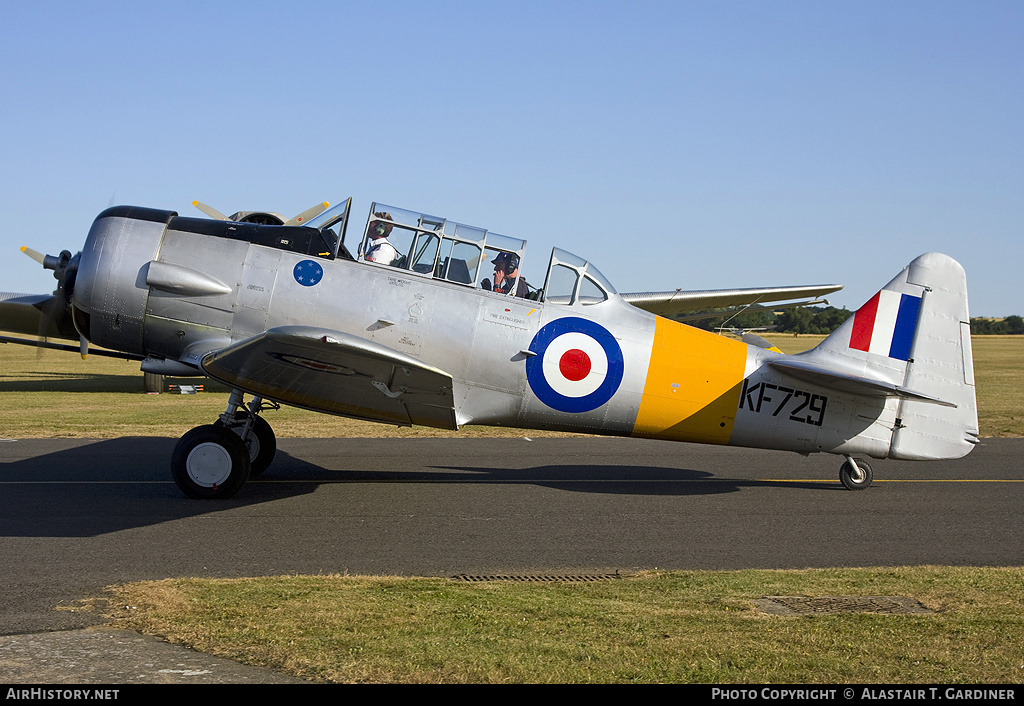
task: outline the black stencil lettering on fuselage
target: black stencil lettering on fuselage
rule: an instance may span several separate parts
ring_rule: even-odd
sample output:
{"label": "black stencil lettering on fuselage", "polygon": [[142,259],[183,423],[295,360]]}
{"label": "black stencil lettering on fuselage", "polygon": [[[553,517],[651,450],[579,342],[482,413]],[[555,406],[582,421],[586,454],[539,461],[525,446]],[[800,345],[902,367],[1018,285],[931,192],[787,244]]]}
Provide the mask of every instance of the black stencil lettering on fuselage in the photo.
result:
{"label": "black stencil lettering on fuselage", "polygon": [[774,417],[786,416],[793,421],[818,426],[822,426],[827,403],[827,396],[764,382],[749,385],[749,380],[744,379],[739,404],[739,410],[746,409],[756,413],[769,414]]}

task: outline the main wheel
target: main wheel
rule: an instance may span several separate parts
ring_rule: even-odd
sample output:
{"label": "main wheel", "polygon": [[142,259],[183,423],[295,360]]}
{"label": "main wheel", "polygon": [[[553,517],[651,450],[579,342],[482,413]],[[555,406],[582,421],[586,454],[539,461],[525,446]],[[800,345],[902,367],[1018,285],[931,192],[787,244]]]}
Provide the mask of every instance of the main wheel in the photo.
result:
{"label": "main wheel", "polygon": [[164,376],[160,374],[146,372],[144,375],[144,390],[148,393],[160,393],[164,391]]}
{"label": "main wheel", "polygon": [[192,498],[228,498],[235,494],[247,481],[250,473],[249,452],[242,440],[228,429],[211,425],[204,425],[191,430],[181,437],[172,455],[171,469],[174,480],[183,493]]}
{"label": "main wheel", "polygon": [[849,490],[862,490],[868,487],[872,483],[873,477],[872,467],[864,460],[859,458],[854,460],[856,465],[856,470],[850,461],[845,461],[841,466],[839,475],[841,483]]}
{"label": "main wheel", "polygon": [[[250,468],[249,477],[254,478],[263,473],[271,464],[276,454],[276,437],[269,423],[258,415],[252,425],[248,438],[242,439],[248,449],[250,461]],[[236,416],[242,423],[230,428],[241,439],[244,428],[244,421],[250,417],[249,412],[240,409]],[[214,425],[219,428],[226,428],[221,420],[217,420]]]}

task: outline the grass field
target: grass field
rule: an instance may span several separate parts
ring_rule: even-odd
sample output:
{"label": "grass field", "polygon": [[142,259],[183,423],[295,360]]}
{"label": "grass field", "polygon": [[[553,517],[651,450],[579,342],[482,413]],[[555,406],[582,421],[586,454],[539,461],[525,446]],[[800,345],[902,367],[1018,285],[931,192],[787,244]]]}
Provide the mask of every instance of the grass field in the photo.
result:
{"label": "grass field", "polygon": [[[0,343],[0,385],[5,409],[18,412],[4,414],[0,426],[0,438],[62,437],[107,438],[126,436],[180,436],[198,424],[211,423],[227,406],[227,390],[205,381],[207,391],[196,395],[161,394],[148,396],[142,392],[142,377],[135,362],[92,356],[85,360],[74,354]],[[1024,336],[983,336],[974,338],[974,350],[981,436],[1024,436]],[[406,428],[349,420],[287,407],[266,415],[278,437],[340,438],[344,437],[487,436],[521,436],[527,433],[516,429],[471,427],[455,432],[416,427]],[[789,354],[811,347],[822,339],[817,336],[776,336],[773,341]],[[531,437],[565,434],[529,431]],[[196,383],[203,379],[183,379],[175,382]]]}
{"label": "grass field", "polygon": [[[1024,679],[1024,569],[919,567],[791,571],[651,572],[628,578],[588,583],[468,582],[439,578],[317,576],[235,580],[179,579],[116,587],[110,601],[114,625],[163,636],[196,649],[316,681],[399,683],[769,683],[781,684],[831,683],[1021,683]],[[924,614],[845,613],[781,617],[760,612],[752,601],[765,596],[841,597],[850,596],[909,596],[933,612]]]}

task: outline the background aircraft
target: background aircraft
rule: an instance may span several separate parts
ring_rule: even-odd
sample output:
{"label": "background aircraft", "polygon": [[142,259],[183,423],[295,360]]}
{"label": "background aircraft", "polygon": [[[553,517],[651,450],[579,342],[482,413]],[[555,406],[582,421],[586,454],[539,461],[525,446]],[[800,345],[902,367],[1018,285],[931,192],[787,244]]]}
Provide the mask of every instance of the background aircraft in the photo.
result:
{"label": "background aircraft", "polygon": [[[282,404],[378,422],[456,429],[467,424],[487,424],[842,454],[841,481],[853,490],[871,483],[871,467],[852,453],[881,458],[954,458],[966,454],[978,440],[965,277],[956,261],[934,252],[917,258],[816,349],[792,357],[687,326],[655,315],[826,294],[838,285],[717,291],[618,294],[592,263],[555,247],[539,282],[524,299],[503,295],[481,286],[509,261],[531,266],[524,241],[416,212],[373,203],[360,239],[345,243],[351,199],[299,226],[184,218],[173,212],[133,207],[110,208],[97,216],[80,255],[42,258],[58,279],[58,291],[47,300],[0,302],[0,318],[21,323],[58,312],[45,329],[66,336],[68,319],[76,332],[93,343],[141,360],[143,372],[208,376],[232,387],[228,408],[215,422],[184,434],[173,453],[172,473],[181,490],[191,497],[228,497],[272,463],[276,441],[262,412]],[[371,255],[384,238],[398,255],[378,263]]]}

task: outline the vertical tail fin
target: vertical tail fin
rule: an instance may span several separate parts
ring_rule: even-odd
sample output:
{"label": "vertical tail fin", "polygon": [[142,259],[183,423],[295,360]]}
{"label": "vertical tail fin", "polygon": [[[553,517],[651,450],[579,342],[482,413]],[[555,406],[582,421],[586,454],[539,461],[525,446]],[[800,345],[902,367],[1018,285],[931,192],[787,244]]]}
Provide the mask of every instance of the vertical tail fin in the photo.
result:
{"label": "vertical tail fin", "polygon": [[979,432],[965,272],[958,262],[946,256],[932,253],[916,258],[907,269],[907,285],[923,287],[922,304],[905,381],[907,388],[921,389],[957,406],[941,407],[913,400],[902,400],[899,413],[899,423],[893,437],[889,455],[893,458],[920,459],[960,457],[969,452],[977,442]]}
{"label": "vertical tail fin", "polygon": [[933,459],[958,458],[967,454],[977,442],[978,427],[965,272],[958,262],[945,255],[930,252],[917,258],[815,349],[794,357],[793,365],[813,369],[820,374],[833,375],[835,384],[845,384],[848,389],[859,387],[862,394],[883,394],[899,398],[895,427],[888,454],[891,459]]}

